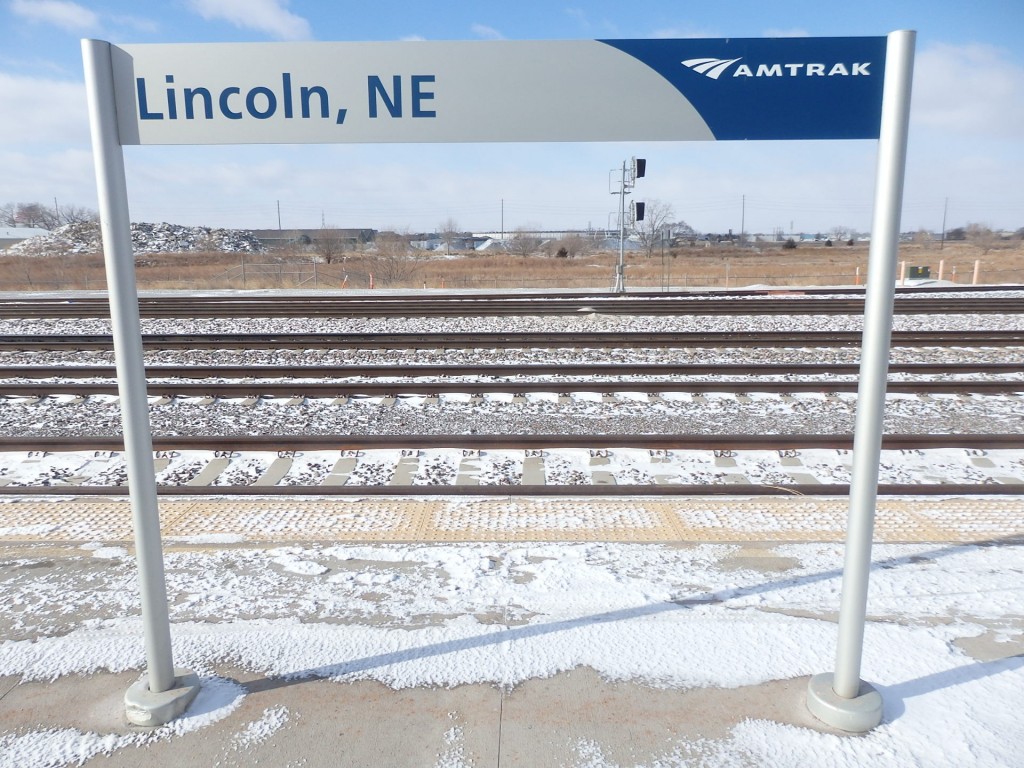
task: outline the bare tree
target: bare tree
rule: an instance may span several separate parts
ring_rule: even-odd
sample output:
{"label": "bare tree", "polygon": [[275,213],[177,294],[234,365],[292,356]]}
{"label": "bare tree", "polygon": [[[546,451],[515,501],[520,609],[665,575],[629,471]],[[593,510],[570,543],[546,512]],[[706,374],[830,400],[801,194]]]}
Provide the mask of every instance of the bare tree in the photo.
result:
{"label": "bare tree", "polygon": [[52,229],[56,227],[56,212],[48,207],[38,203],[18,203],[14,214],[16,226],[47,228]]}
{"label": "bare tree", "polygon": [[652,256],[654,248],[662,241],[668,224],[675,215],[671,205],[659,200],[651,200],[646,202],[643,220],[635,223],[633,227],[633,234],[638,239],[648,258]]}
{"label": "bare tree", "polygon": [[844,242],[847,241],[855,236],[854,229],[851,227],[842,225],[832,226],[828,233],[828,236],[831,240]]}
{"label": "bare tree", "polygon": [[95,222],[99,221],[99,215],[97,211],[84,207],[72,205],[58,207],[57,212],[59,218],[60,224],[69,224]]}
{"label": "bare tree", "polygon": [[998,237],[991,228],[986,225],[978,223],[968,223],[966,227],[966,239],[975,246],[981,249],[983,256],[997,244]]}
{"label": "bare tree", "polygon": [[683,220],[665,224],[671,231],[674,237],[690,240],[697,240],[701,235],[691,226]]}
{"label": "bare tree", "polygon": [[542,240],[537,234],[537,229],[522,226],[515,229],[508,243],[508,250],[512,253],[524,257],[528,256],[537,251],[542,244]]}
{"label": "bare tree", "polygon": [[52,207],[36,202],[34,203],[7,203],[0,205],[0,226],[16,227],[16,226],[45,228],[51,230],[66,224],[96,222],[100,219],[97,212],[89,208],[72,205]]}
{"label": "bare tree", "polygon": [[454,218],[449,217],[439,225],[439,234],[445,245],[446,255],[450,255],[452,245],[460,235],[458,225]]}
{"label": "bare tree", "polygon": [[345,245],[345,241],[339,229],[333,226],[331,227],[322,227],[312,244],[315,252],[323,259],[326,264],[331,264],[340,259],[344,251]]}
{"label": "bare tree", "polygon": [[414,278],[419,268],[409,243],[408,235],[392,232],[379,232],[375,240],[376,256],[373,261],[373,272],[376,278],[385,286],[407,283]]}
{"label": "bare tree", "polygon": [[578,233],[570,233],[561,239],[550,242],[546,247],[547,254],[563,258],[574,258],[578,256],[585,256],[592,253],[595,245],[593,239],[584,236]]}

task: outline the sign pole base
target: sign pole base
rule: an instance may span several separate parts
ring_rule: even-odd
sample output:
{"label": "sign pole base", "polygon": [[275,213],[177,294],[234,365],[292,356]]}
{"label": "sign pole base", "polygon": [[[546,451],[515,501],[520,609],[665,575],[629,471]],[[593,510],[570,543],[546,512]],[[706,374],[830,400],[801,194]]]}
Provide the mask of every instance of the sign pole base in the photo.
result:
{"label": "sign pole base", "polygon": [[816,718],[829,725],[851,733],[863,733],[869,731],[881,723],[883,711],[883,702],[880,693],[871,685],[861,681],[858,695],[852,698],[840,697],[833,689],[833,673],[822,673],[812,677],[809,683],[807,693],[807,708]]}
{"label": "sign pole base", "polygon": [[150,690],[148,673],[144,674],[141,679],[130,687],[124,697],[126,718],[134,725],[153,727],[165,724],[173,720],[183,713],[199,692],[200,682],[196,674],[186,669],[174,668],[174,684],[171,689],[157,693]]}

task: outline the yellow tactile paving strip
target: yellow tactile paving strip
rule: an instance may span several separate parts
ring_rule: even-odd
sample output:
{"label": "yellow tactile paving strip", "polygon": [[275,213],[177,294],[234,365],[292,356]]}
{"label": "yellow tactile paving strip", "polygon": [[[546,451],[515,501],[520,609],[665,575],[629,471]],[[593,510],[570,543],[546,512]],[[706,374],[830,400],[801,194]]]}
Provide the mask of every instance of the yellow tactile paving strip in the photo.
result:
{"label": "yellow tactile paving strip", "polygon": [[[416,499],[399,497],[351,499],[163,499],[160,504],[163,536],[167,543],[378,541],[607,541],[646,542],[843,541],[848,504],[845,498],[803,497],[632,499],[601,500],[582,497],[569,499],[503,498]],[[874,528],[876,542],[958,542],[999,540],[1024,536],[1024,497],[931,498],[880,499]],[[0,542],[104,541],[132,542],[131,509],[126,499],[59,500],[15,499],[0,505]]]}

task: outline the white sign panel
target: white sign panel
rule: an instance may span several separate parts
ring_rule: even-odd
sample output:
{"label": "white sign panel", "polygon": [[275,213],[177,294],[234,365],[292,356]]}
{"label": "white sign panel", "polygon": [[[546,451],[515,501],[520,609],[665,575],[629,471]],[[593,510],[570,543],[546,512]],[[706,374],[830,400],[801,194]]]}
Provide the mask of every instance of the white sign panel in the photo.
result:
{"label": "white sign panel", "polygon": [[468,42],[205,44],[125,46],[113,55],[122,144],[576,141],[628,139],[714,138],[694,108],[643,63],[611,47],[589,40],[556,45],[543,42]]}

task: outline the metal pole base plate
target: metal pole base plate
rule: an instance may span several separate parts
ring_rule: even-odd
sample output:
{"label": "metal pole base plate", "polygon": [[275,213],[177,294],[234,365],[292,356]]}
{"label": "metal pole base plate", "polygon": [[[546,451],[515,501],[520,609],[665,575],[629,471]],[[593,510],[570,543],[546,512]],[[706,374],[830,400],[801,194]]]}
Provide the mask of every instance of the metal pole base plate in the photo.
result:
{"label": "metal pole base plate", "polygon": [[124,696],[126,717],[134,725],[153,727],[166,724],[182,714],[198,693],[200,685],[199,677],[188,670],[175,668],[174,686],[167,691],[156,693],[149,690],[148,673],[143,675],[141,679],[130,687]]}
{"label": "metal pole base plate", "polygon": [[829,725],[847,732],[863,733],[871,730],[881,722],[883,711],[883,701],[878,691],[868,683],[861,682],[858,695],[853,698],[844,698],[835,693],[833,686],[834,675],[830,672],[813,676],[810,680],[807,692],[807,708],[816,718]]}

